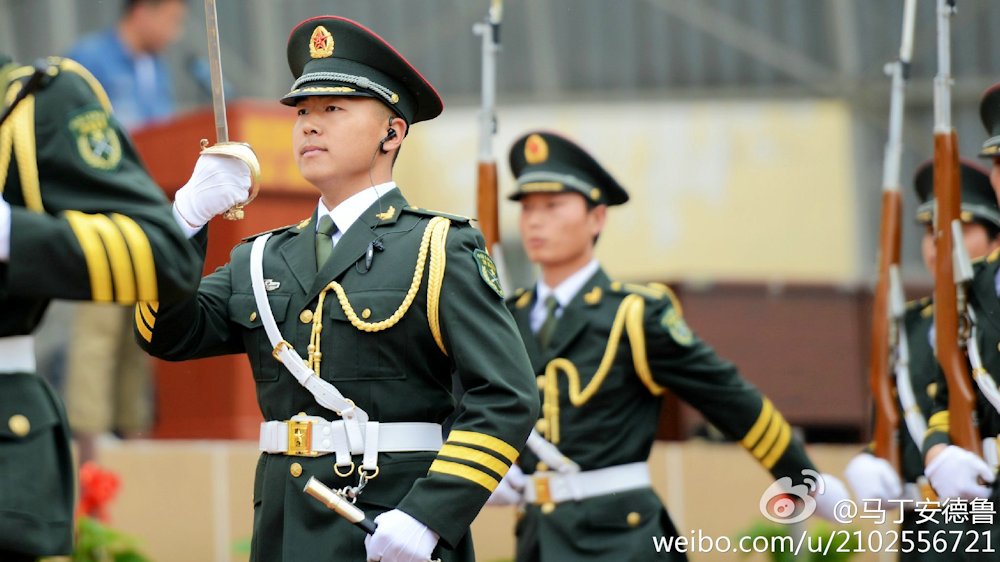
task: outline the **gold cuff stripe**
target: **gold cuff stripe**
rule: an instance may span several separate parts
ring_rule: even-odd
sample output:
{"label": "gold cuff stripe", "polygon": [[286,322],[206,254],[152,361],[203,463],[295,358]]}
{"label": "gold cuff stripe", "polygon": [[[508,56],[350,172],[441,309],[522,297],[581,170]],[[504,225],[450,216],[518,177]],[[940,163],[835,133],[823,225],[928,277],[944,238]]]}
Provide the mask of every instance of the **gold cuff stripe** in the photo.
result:
{"label": "gold cuff stripe", "polygon": [[147,312],[155,319],[157,315],[158,311],[158,301],[141,302],[141,304],[145,305]]}
{"label": "gold cuff stripe", "polygon": [[499,460],[491,454],[475,449],[456,445],[446,444],[439,450],[439,455],[474,463],[482,466],[494,472],[501,477],[508,471],[509,465]]}
{"label": "gold cuff stripe", "polygon": [[135,276],[127,245],[121,232],[108,217],[102,214],[85,215],[86,220],[90,222],[93,230],[97,232],[103,243],[111,265],[111,272],[114,283],[116,301],[120,304],[130,304],[136,302]]}
{"label": "gold cuff stripe", "polygon": [[764,435],[756,445],[752,451],[753,456],[758,459],[762,459],[773,447],[784,424],[782,419],[779,413],[775,412]]}
{"label": "gold cuff stripe", "polygon": [[447,437],[447,442],[475,445],[497,453],[511,462],[515,462],[519,454],[518,450],[502,440],[486,434],[475,432],[459,430],[452,430]]}
{"label": "gold cuff stripe", "polygon": [[491,493],[495,490],[499,483],[499,480],[475,468],[462,464],[438,459],[433,462],[429,468],[429,472],[451,475],[471,481],[481,486]]}
{"label": "gold cuff stripe", "polygon": [[928,419],[928,428],[925,432],[925,437],[937,432],[943,432],[947,433],[950,429],[950,412],[947,410],[935,413]]}
{"label": "gold cuff stripe", "polygon": [[765,468],[770,470],[785,453],[791,440],[791,427],[786,423],[782,423],[778,438],[771,450],[760,462]]}
{"label": "gold cuff stripe", "polygon": [[155,322],[156,320],[155,315],[151,315],[148,310],[148,308],[144,307],[142,303],[136,305],[137,313],[141,318],[142,322],[151,329],[155,326]]}
{"label": "gold cuff stripe", "polygon": [[92,298],[93,302],[112,302],[113,296],[111,274],[106,251],[94,227],[84,214],[78,211],[67,211],[65,215],[68,222],[79,242],[85,258],[91,286]]}
{"label": "gold cuff stripe", "polygon": [[151,342],[152,334],[151,326],[146,323],[141,311],[142,305],[138,303],[135,307],[135,324],[138,331],[142,338],[147,342]]}
{"label": "gold cuff stripe", "polygon": [[747,449],[751,449],[760,439],[769,423],[774,411],[773,405],[768,398],[764,398],[759,416],[751,428],[741,441],[741,445]]}
{"label": "gold cuff stripe", "polygon": [[124,236],[130,250],[137,288],[137,299],[147,301],[158,301],[158,291],[154,256],[148,238],[143,230],[134,220],[127,216],[115,213],[112,218]]}

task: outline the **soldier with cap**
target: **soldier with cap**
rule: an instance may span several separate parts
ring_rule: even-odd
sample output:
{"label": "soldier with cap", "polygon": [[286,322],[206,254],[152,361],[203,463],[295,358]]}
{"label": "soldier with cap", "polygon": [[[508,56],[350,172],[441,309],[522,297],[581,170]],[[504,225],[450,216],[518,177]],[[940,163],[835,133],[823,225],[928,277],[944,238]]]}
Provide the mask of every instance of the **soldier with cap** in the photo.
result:
{"label": "soldier with cap", "polygon": [[[114,117],[106,95],[94,77],[75,61],[54,57],[23,67],[0,55],[0,114],[6,118],[0,126],[0,305],[0,457],[0,561],[18,561],[71,552],[73,532],[75,472],[70,451],[68,427],[62,402],[43,379],[35,374],[33,332],[51,298],[129,304],[141,299],[156,306],[189,297],[195,290],[200,269],[197,257],[175,222],[166,198],[145,170],[126,133]],[[187,190],[230,191],[237,202],[246,198],[251,175],[245,164],[218,155],[200,157]]]}
{"label": "soldier with cap", "polygon": [[[358,23],[335,15],[306,19],[293,29],[286,50],[295,82],[281,101],[298,112],[291,139],[300,172],[320,193],[315,211],[301,222],[252,237],[232,250],[229,263],[202,280],[196,299],[154,310],[140,305],[137,328],[140,344],[157,357],[176,360],[245,352],[250,362],[264,419],[253,495],[254,523],[251,559],[266,562],[324,559],[401,561],[474,559],[468,527],[517,456],[539,411],[530,365],[480,233],[465,218],[411,206],[392,180],[393,162],[412,125],[438,116],[443,105],[432,85],[386,41]],[[310,476],[350,498],[378,524],[371,537],[302,492]],[[465,390],[459,401],[451,392],[455,380]],[[443,437],[441,423],[451,421],[450,432]]]}
{"label": "soldier with cap", "polygon": [[[991,513],[995,514],[1000,501],[1000,481],[997,477],[1000,458],[1000,398],[995,377],[1000,369],[1000,251],[995,250],[987,256],[973,263],[974,275],[968,289],[968,307],[972,321],[968,350],[976,400],[975,414],[982,441],[983,457],[952,444],[949,437],[950,415],[948,408],[948,389],[942,370],[938,369],[937,380],[938,390],[934,402],[923,447],[925,458],[925,473],[941,498],[960,498],[973,501],[985,499],[991,502]],[[1000,83],[987,90],[981,100],[980,111],[984,127],[991,136],[984,142],[980,157],[993,159],[990,179],[995,195],[1000,192]],[[971,524],[967,529],[977,534],[981,545],[989,544],[994,551],[968,554],[966,559],[999,560],[1000,556],[995,551],[1000,540],[1000,528],[992,520],[989,525]],[[966,208],[965,193],[963,188],[963,216]],[[990,230],[996,241],[997,231]],[[995,213],[996,207],[987,207]],[[985,206],[980,197],[980,206]]]}
{"label": "soldier with cap", "polygon": [[[852,459],[846,468],[845,475],[859,501],[879,501],[885,509],[904,508],[902,530],[914,537],[939,533],[961,532],[961,525],[946,523],[943,518],[920,517],[913,509],[919,504],[933,500],[936,496],[924,475],[924,463],[921,449],[935,400],[943,383],[937,380],[938,368],[932,340],[933,304],[929,297],[907,303],[903,323],[903,360],[896,369],[896,401],[899,417],[903,422],[898,432],[899,446],[901,454],[902,478],[889,462],[873,455],[873,444]],[[986,171],[974,162],[963,160],[961,164],[961,186],[963,237],[966,250],[972,258],[982,259],[1000,247],[1000,211]],[[934,172],[933,161],[929,160],[918,167],[914,180],[915,191],[920,201],[916,214],[917,221],[926,227],[921,246],[924,264],[933,277],[936,252],[932,226],[934,207],[933,176]],[[899,560],[951,560],[954,552],[923,551],[916,549],[910,553],[900,551]]]}
{"label": "soldier with cap", "polygon": [[533,289],[517,291],[508,301],[532,363],[542,397],[542,415],[518,466],[511,469],[490,503],[523,503],[524,514],[517,524],[517,558],[518,562],[571,560],[608,561],[664,559],[664,554],[655,552],[649,537],[678,535],[664,507],[651,488],[647,460],[655,437],[663,392],[670,390],[699,410],[726,435],[739,441],[775,478],[803,484],[811,473],[815,480],[825,480],[825,494],[801,499],[829,517],[836,502],[847,497],[845,487],[833,477],[820,477],[779,410],[686,326],[679,301],[666,286],[629,284],[611,280],[593,256],[595,244],[605,224],[607,208],[628,202],[628,194],[590,154],[564,137],[539,130],[524,135],[511,146],[509,160],[518,188],[509,198],[521,203],[520,229],[527,257],[541,267],[541,277]]}

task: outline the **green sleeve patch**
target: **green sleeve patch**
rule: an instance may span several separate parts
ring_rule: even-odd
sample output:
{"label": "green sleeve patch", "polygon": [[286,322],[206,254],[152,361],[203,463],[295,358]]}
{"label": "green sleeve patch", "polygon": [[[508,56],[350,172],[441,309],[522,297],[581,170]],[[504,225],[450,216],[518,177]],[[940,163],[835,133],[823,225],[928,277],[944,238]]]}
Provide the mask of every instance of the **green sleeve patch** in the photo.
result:
{"label": "green sleeve patch", "polygon": [[473,250],[473,257],[476,262],[479,273],[484,282],[502,299],[505,297],[500,283],[496,266],[488,253],[480,249]]}
{"label": "green sleeve patch", "polygon": [[70,134],[74,140],[78,155],[87,166],[97,170],[110,172],[116,170],[121,162],[122,156],[122,144],[117,132],[110,122],[109,115],[102,108],[90,107],[70,115],[67,124]]}
{"label": "green sleeve patch", "polygon": [[687,325],[679,311],[674,307],[670,306],[665,312],[660,319],[660,324],[680,346],[688,346],[692,344],[694,339],[693,333]]}

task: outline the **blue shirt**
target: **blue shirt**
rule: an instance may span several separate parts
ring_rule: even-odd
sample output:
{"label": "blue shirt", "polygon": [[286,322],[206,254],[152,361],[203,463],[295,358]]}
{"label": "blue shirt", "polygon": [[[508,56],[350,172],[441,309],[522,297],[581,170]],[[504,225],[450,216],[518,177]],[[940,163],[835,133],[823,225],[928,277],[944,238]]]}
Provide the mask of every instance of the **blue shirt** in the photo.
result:
{"label": "blue shirt", "polygon": [[132,53],[121,40],[115,27],[84,37],[76,43],[67,56],[85,66],[101,84],[107,92],[117,119],[127,129],[132,130],[170,117],[175,110],[171,81],[165,62],[157,55]]}

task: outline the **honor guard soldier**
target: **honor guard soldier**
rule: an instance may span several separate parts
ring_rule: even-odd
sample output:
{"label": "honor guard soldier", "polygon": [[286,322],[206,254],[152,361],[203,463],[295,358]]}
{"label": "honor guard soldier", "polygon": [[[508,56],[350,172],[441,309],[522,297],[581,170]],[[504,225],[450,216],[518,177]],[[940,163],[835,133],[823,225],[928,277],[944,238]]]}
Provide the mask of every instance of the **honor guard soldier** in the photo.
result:
{"label": "honor guard soldier", "polygon": [[[317,556],[340,560],[473,560],[469,526],[516,458],[538,414],[538,400],[530,365],[480,233],[465,218],[413,207],[392,180],[392,164],[412,125],[438,116],[443,102],[428,81],[379,35],[353,21],[333,15],[306,19],[292,30],[286,52],[295,82],[281,101],[298,112],[292,135],[294,154],[302,175],[319,190],[318,208],[301,222],[252,237],[232,250],[229,263],[202,280],[196,298],[173,306],[139,307],[137,333],[141,344],[156,357],[178,360],[245,352],[250,360],[263,418],[253,498],[254,524],[251,560],[266,562],[315,560]],[[377,531],[369,537],[302,491],[310,476],[345,495],[377,522]],[[459,400],[451,393],[455,379],[464,391]],[[205,233],[195,236],[204,255]],[[450,420],[450,432],[443,437],[441,423]]]}
{"label": "honor guard soldier", "polygon": [[[845,474],[859,502],[878,501],[887,509],[904,508],[902,531],[913,537],[963,531],[961,525],[946,524],[942,518],[922,517],[912,509],[937,497],[924,475],[924,464],[921,449],[935,399],[939,393],[938,366],[932,341],[933,313],[933,299],[924,298],[907,303],[904,319],[902,357],[895,370],[896,402],[901,426],[897,432],[902,468],[902,478],[889,462],[873,455],[873,446],[856,456],[847,466]],[[1000,246],[1000,211],[986,171],[973,162],[961,161],[961,188],[963,235],[966,251],[972,258],[984,258]],[[921,246],[924,263],[933,277],[936,252],[932,226],[934,207],[933,177],[934,173],[933,161],[929,160],[919,167],[914,177],[914,187],[920,203],[916,213],[917,222],[926,227]],[[915,550],[909,553],[900,551],[899,560],[951,560],[955,553],[949,549],[945,552]]]}
{"label": "honor guard soldier", "polygon": [[[973,261],[974,277],[968,288],[968,307],[971,313],[973,327],[967,347],[976,402],[974,414],[982,440],[982,458],[972,452],[952,444],[949,435],[952,419],[948,408],[949,392],[942,370],[938,369],[938,387],[923,447],[926,466],[924,471],[940,498],[960,498],[972,501],[985,499],[991,502],[989,513],[995,517],[1000,500],[1000,486],[997,479],[997,470],[1000,465],[1000,396],[995,378],[1000,370],[1000,252],[994,251],[984,259]],[[981,101],[980,109],[982,121],[990,137],[984,143],[979,157],[993,159],[993,165],[990,177],[994,194],[1000,193],[1000,90],[999,83],[987,90]],[[968,560],[1000,560],[1000,556],[995,551],[1000,540],[1000,527],[991,518],[989,524],[970,522],[967,530],[977,536],[980,553],[965,555]],[[996,213],[996,198],[987,202],[981,197],[973,202]],[[990,230],[995,245],[999,243],[997,230]],[[963,215],[967,204],[963,189]]]}
{"label": "honor guard soldier", "polygon": [[[24,67],[0,56],[0,115],[6,116],[0,127],[0,313],[0,560],[32,560],[39,556],[68,554],[72,546],[75,480],[66,417],[60,399],[35,371],[32,334],[51,298],[124,304],[147,301],[152,308],[189,297],[196,289],[201,263],[176,223],[164,194],[146,172],[127,135],[111,113],[111,107],[101,86],[84,68],[70,59],[52,58]],[[189,185],[199,187],[209,175],[213,184],[249,182],[248,169],[234,177],[219,173],[217,157],[202,157]]]}
{"label": "honor guard soldier", "polygon": [[[519,463],[521,470],[512,469],[490,503],[523,503],[524,513],[517,526],[517,557],[518,562],[660,560],[664,554],[654,552],[649,536],[678,535],[664,507],[652,489],[647,462],[658,425],[662,394],[668,389],[699,410],[726,435],[737,440],[776,478],[787,477],[798,484],[805,480],[803,470],[814,468],[790,427],[770,401],[738,375],[737,369],[698,338],[685,323],[679,302],[665,285],[632,285],[611,280],[594,258],[594,246],[605,224],[607,207],[626,203],[629,197],[616,180],[582,148],[558,135],[542,131],[526,134],[514,143],[508,157],[518,188],[509,198],[521,203],[520,229],[527,257],[541,267],[541,278],[533,289],[517,291],[508,301],[531,360],[542,397],[542,415]],[[842,483],[826,476],[826,493],[816,498],[817,509],[830,517],[833,506],[847,495]]]}

